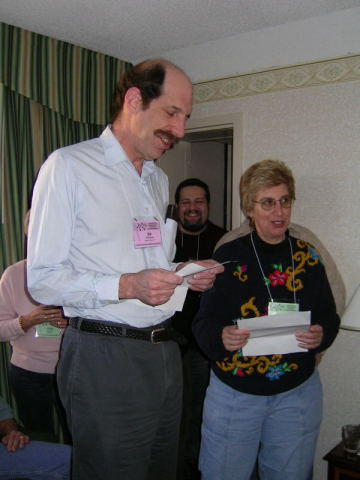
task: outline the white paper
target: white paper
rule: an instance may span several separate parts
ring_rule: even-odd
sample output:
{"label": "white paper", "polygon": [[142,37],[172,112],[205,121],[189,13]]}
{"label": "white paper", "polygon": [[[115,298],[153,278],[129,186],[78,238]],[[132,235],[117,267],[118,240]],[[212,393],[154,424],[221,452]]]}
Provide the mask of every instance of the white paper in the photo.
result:
{"label": "white paper", "polygon": [[193,263],[189,263],[175,273],[184,278],[183,283],[175,288],[174,292],[170,299],[166,303],[153,307],[164,311],[168,311],[172,310],[181,311],[183,307],[185,300],[188,288],[188,284],[187,280],[193,275],[200,272],[204,271],[209,270],[218,266],[219,264],[214,265],[210,267],[205,267],[198,264]]}
{"label": "white paper", "polygon": [[216,265],[213,265],[209,267],[204,267],[194,263],[191,263],[187,265],[176,273],[180,275],[184,278],[184,283],[188,284],[187,283],[187,280],[195,274],[204,271],[210,270],[219,266],[219,265],[223,265],[227,263],[230,263],[230,261],[226,261],[221,263],[216,263]]}
{"label": "white paper", "polygon": [[172,261],[174,255],[175,249],[175,242],[178,225],[178,223],[172,219],[168,218],[167,218],[164,226],[165,238],[163,238],[163,246],[166,253],[167,259],[170,261]]}
{"label": "white paper", "polygon": [[299,347],[298,342],[295,337],[295,332],[302,330],[306,330],[310,324],[311,314],[310,310],[305,312],[291,312],[253,318],[237,320],[238,328],[250,330],[250,337],[247,343],[242,349],[243,356],[253,356],[302,352],[308,351]]}
{"label": "white paper", "polygon": [[188,289],[187,285],[185,285],[181,284],[176,287],[173,294],[167,302],[163,304],[155,306],[154,308],[157,309],[164,311],[181,311],[183,307]]}

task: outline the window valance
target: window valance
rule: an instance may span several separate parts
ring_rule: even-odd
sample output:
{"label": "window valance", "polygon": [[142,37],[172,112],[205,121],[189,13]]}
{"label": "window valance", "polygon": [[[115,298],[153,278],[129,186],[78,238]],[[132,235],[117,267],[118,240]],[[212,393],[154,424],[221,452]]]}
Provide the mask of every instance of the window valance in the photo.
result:
{"label": "window valance", "polygon": [[3,23],[0,23],[0,82],[14,91],[75,121],[101,125],[107,123],[112,96],[116,82],[131,64],[112,57]]}

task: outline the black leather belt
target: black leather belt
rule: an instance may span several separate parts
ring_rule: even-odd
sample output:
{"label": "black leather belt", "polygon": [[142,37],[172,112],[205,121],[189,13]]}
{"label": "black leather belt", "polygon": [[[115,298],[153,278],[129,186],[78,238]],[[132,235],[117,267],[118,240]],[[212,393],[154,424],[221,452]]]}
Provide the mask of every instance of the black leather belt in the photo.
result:
{"label": "black leather belt", "polygon": [[132,329],[122,325],[111,324],[102,322],[75,317],[76,318],[70,318],[69,325],[74,328],[86,332],[119,337],[123,337],[148,341],[154,344],[157,344],[163,342],[168,341],[173,339],[173,329],[168,326],[159,327],[151,330]]}

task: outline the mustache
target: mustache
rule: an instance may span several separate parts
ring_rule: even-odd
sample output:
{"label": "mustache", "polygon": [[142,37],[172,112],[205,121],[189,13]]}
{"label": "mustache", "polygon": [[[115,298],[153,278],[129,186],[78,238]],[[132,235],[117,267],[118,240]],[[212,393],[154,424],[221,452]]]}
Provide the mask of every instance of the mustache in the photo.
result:
{"label": "mustache", "polygon": [[187,210],[183,213],[186,215],[190,214],[194,214],[201,215],[201,211],[196,209],[190,209],[188,210]]}
{"label": "mustache", "polygon": [[154,131],[155,136],[163,136],[167,138],[168,138],[172,145],[171,146],[172,149],[179,141],[180,139],[169,131],[161,129],[158,129]]}

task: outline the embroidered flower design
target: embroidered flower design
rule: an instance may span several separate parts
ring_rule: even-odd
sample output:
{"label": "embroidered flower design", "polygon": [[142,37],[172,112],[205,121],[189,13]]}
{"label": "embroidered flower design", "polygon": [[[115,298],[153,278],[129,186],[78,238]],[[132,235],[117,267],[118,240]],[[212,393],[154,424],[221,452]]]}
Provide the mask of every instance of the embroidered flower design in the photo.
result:
{"label": "embroidered flower design", "polygon": [[235,368],[232,373],[234,374],[232,375],[238,375],[236,376],[244,377],[245,375],[242,369],[240,368]]}
{"label": "embroidered flower design", "polygon": [[291,372],[298,369],[298,365],[294,363],[289,364],[285,362],[281,364],[282,355],[244,357],[241,350],[239,350],[230,357],[226,357],[222,362],[216,362],[217,366],[223,371],[233,375],[233,376],[246,377],[256,374],[267,377],[270,381],[277,380],[283,375],[288,372]]}
{"label": "embroidered flower design", "polygon": [[271,283],[271,286],[276,286],[281,285],[281,286],[285,285],[286,280],[288,277],[289,276],[285,273],[278,270],[276,270],[271,274],[269,275],[269,279]]}
{"label": "embroidered flower design", "polygon": [[243,266],[237,265],[235,269],[235,272],[233,272],[233,275],[237,277],[240,281],[244,282],[246,281],[248,277],[245,273],[247,270],[247,265],[241,265]]}
{"label": "embroidered flower design", "polygon": [[291,370],[288,365],[287,363],[277,365],[269,367],[268,371],[265,375],[268,379],[272,381],[277,380],[283,375],[287,372],[290,372]]}
{"label": "embroidered flower design", "polygon": [[[232,371],[232,374],[235,375],[242,377],[246,376],[245,375],[242,369],[238,364]],[[243,356],[242,348],[241,350],[240,348],[237,352],[236,356],[239,361]]]}
{"label": "embroidered flower design", "polygon": [[266,279],[266,283],[269,284],[274,287],[275,286],[281,286],[285,285],[288,275],[287,273],[283,272],[282,265],[273,265],[274,271],[273,273],[269,274],[268,278]]}
{"label": "embroidered flower design", "polygon": [[310,255],[312,259],[317,259],[322,262],[321,256],[317,250],[316,250],[312,247],[309,248]]}

